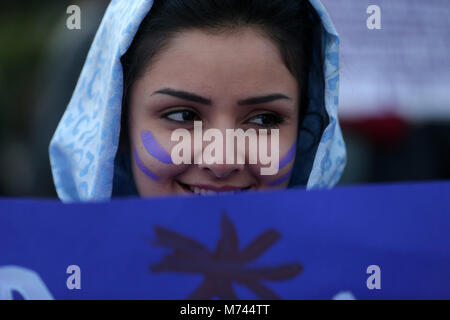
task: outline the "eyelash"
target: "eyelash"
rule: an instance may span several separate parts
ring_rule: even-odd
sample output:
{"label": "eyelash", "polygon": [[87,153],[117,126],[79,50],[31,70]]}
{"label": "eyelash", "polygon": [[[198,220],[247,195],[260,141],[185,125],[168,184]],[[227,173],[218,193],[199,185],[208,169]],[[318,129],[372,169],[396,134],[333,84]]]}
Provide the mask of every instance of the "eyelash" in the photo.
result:
{"label": "eyelash", "polygon": [[[187,124],[197,120],[199,122],[200,118],[196,112],[192,110],[186,109],[181,109],[179,110],[171,111],[161,115],[161,118],[177,123]],[[285,121],[284,117],[276,113],[270,112],[265,112],[256,115],[250,118],[247,122],[251,124],[250,120],[257,118],[265,117],[270,116],[273,122],[269,124],[264,124],[252,123],[258,126],[264,128],[276,128],[280,125]],[[194,118],[197,117],[197,119],[183,120],[179,120],[171,119],[169,116],[176,114],[181,114],[182,119],[186,114],[186,113],[190,113]]]}
{"label": "eyelash", "polygon": [[[186,109],[181,109],[179,110],[171,111],[164,114],[160,117],[170,121],[178,123],[186,123],[194,121],[198,120],[197,119],[187,120],[176,120],[169,118],[170,115],[177,114],[189,113],[192,114],[199,119],[201,119],[200,118],[196,112],[192,110]],[[183,118],[183,115],[182,116]]]}
{"label": "eyelash", "polygon": [[255,124],[263,128],[278,128],[279,126],[280,125],[284,123],[285,119],[280,115],[276,113],[271,112],[267,112],[265,113],[261,113],[250,118],[250,120],[252,119],[266,117],[270,117],[272,121],[272,123],[268,124]]}

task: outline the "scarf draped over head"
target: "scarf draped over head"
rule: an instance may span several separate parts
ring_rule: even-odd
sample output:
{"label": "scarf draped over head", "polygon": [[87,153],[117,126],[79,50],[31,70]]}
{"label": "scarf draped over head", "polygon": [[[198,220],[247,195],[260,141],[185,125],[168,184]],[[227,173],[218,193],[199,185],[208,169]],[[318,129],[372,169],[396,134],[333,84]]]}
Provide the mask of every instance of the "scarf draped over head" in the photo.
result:
{"label": "scarf draped over head", "polygon": [[[120,59],[129,47],[142,21],[151,9],[153,0],[112,0],[108,7],[93,42],[71,99],[51,141],[49,148],[51,166],[55,185],[59,198],[64,202],[97,200],[109,200],[113,194],[113,185],[114,175],[121,171],[120,162],[116,161],[120,132],[123,85],[123,77]],[[305,186],[309,189],[334,187],[340,177],[346,162],[346,151],[338,120],[339,62],[339,37],[327,12],[319,0],[308,0],[321,19],[321,27],[318,31],[315,41],[313,60],[309,76],[309,101],[306,115],[299,129],[297,153],[289,186]]]}

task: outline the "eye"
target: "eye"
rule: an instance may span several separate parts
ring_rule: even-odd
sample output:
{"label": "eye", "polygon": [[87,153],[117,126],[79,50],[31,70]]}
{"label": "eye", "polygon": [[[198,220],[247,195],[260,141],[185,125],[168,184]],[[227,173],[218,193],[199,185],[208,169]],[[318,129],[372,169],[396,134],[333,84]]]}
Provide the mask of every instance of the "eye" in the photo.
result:
{"label": "eye", "polygon": [[264,113],[255,116],[249,119],[248,123],[255,124],[262,127],[266,127],[270,128],[272,127],[276,127],[282,123],[284,122],[284,121],[283,117],[277,114],[273,113]]}
{"label": "eye", "polygon": [[165,118],[172,121],[181,122],[191,122],[195,121],[200,120],[199,116],[194,112],[190,110],[176,110],[178,111],[173,111],[162,115],[162,118]]}

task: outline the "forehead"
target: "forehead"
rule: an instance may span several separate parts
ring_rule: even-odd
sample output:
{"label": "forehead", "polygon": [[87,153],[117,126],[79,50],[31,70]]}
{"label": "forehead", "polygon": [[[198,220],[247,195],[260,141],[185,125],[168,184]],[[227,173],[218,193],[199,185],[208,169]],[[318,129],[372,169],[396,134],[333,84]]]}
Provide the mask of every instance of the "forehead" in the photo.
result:
{"label": "forehead", "polygon": [[148,86],[152,86],[169,85],[195,90],[205,89],[212,90],[211,94],[229,93],[246,94],[250,91],[287,91],[292,93],[297,87],[297,82],[284,64],[276,44],[253,29],[247,28],[239,31],[222,34],[213,34],[198,30],[191,30],[180,33],[170,41],[168,45],[160,52],[144,74],[145,81]]}

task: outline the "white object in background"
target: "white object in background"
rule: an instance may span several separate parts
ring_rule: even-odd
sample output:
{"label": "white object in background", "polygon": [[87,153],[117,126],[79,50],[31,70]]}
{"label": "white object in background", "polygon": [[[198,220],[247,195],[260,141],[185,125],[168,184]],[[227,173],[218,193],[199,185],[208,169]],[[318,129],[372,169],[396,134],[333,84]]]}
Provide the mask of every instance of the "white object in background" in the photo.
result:
{"label": "white object in background", "polygon": [[356,299],[350,291],[344,291],[340,292],[334,296],[333,296],[332,300],[356,300]]}
{"label": "white object in background", "polygon": [[37,273],[29,269],[17,266],[4,266],[0,268],[0,300],[13,300],[13,291],[16,291],[22,295],[24,299],[31,300],[53,300],[53,297],[44,283]]}
{"label": "white object in background", "polygon": [[[385,114],[395,114],[407,120],[417,121],[426,120],[450,120],[450,21],[449,17],[450,1],[446,0],[425,1],[421,0],[322,0],[340,36],[340,88],[339,111],[342,118],[352,119],[362,117],[379,116]],[[367,20],[370,16],[366,9],[375,4],[380,8],[381,29],[367,29]]]}

